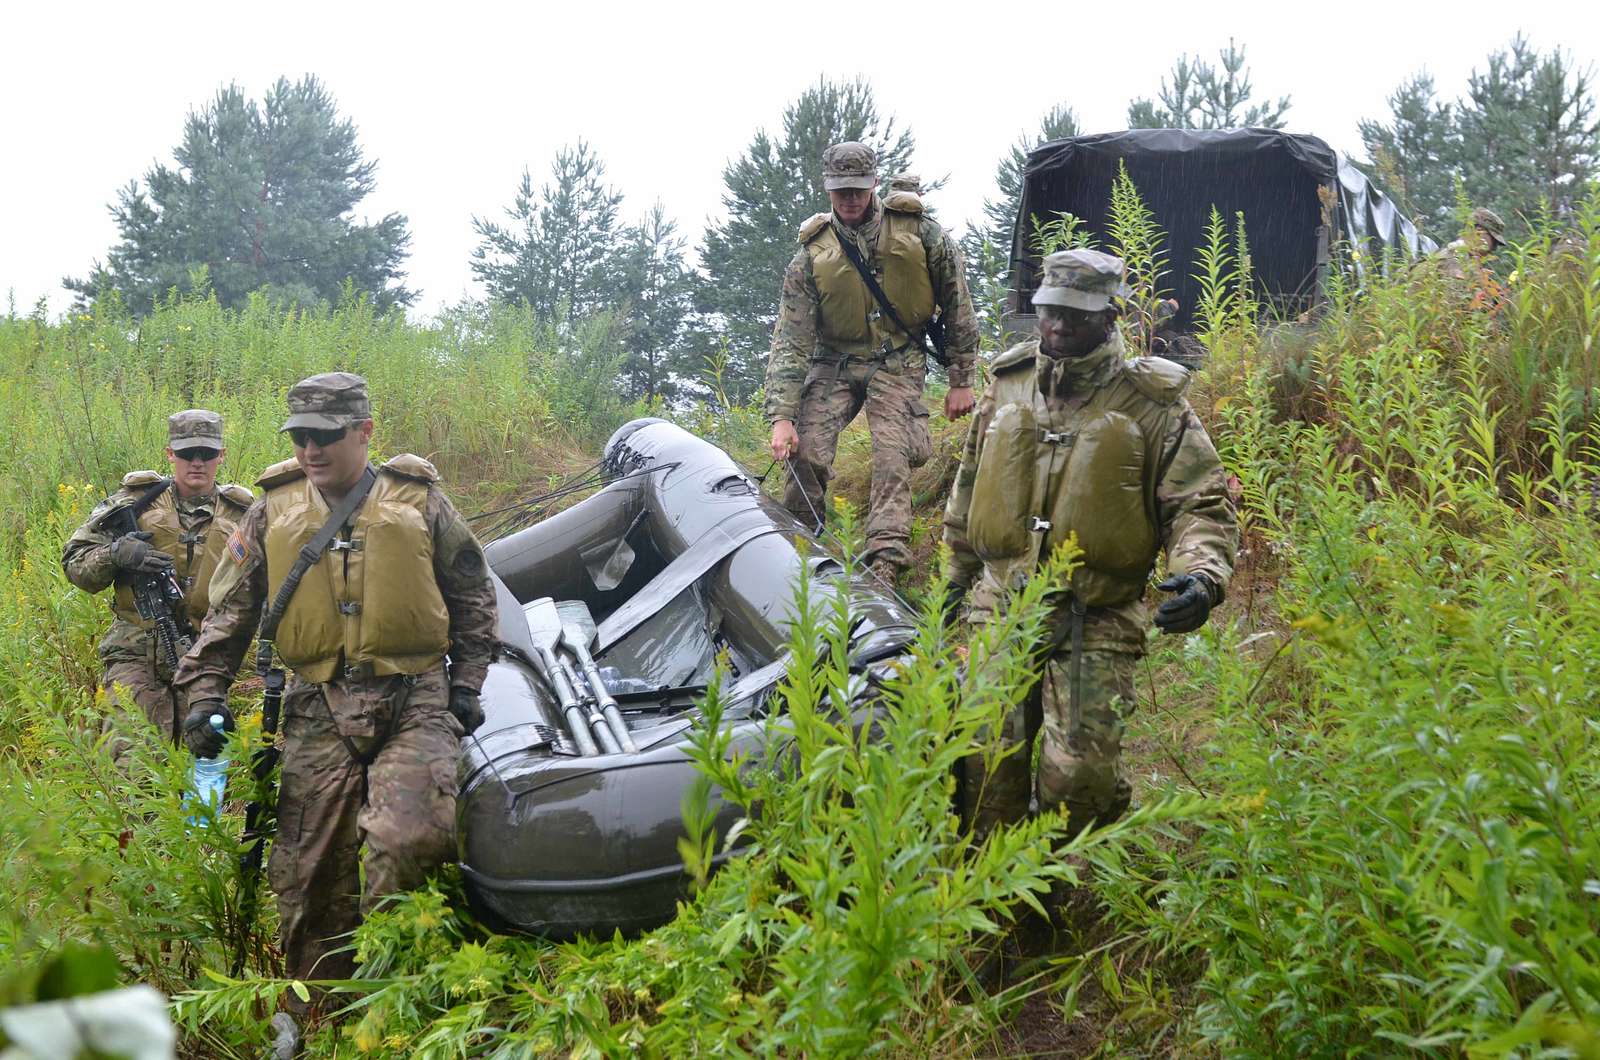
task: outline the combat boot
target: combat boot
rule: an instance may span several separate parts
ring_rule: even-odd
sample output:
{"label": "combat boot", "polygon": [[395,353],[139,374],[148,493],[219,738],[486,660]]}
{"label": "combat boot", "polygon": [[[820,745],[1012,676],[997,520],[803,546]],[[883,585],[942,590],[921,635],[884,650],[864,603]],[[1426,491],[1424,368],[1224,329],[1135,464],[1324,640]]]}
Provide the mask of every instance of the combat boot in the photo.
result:
{"label": "combat boot", "polygon": [[891,560],[883,556],[878,556],[870,560],[867,566],[874,580],[882,588],[889,591],[898,591],[898,580],[902,569]]}

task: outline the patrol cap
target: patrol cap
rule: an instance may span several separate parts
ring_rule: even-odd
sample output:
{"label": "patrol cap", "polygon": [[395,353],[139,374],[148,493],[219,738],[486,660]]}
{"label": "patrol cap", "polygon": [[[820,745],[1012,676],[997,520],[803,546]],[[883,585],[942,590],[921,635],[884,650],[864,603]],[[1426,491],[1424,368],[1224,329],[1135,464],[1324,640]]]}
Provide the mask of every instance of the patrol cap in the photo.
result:
{"label": "patrol cap", "polygon": [[1505,227],[1504,222],[1498,214],[1488,208],[1480,207],[1473,210],[1471,216],[1471,223],[1489,236],[1492,243],[1496,246],[1506,246],[1507,242],[1504,237]]}
{"label": "patrol cap", "polygon": [[202,409],[187,409],[168,416],[168,445],[175,451],[203,448],[219,451],[223,448],[221,416],[213,411]]}
{"label": "patrol cap", "polygon": [[900,173],[892,176],[887,180],[890,191],[902,191],[920,195],[921,189],[920,175],[909,173]]}
{"label": "patrol cap", "polygon": [[1114,298],[1128,297],[1130,291],[1123,281],[1125,263],[1116,256],[1089,249],[1073,249],[1050,254],[1043,259],[1041,284],[1032,297],[1033,304],[1062,306],[1088,311],[1096,311],[1108,308]]}
{"label": "patrol cap", "polygon": [[365,380],[361,376],[344,372],[333,372],[312,376],[297,383],[288,391],[287,400],[290,415],[279,431],[285,431],[293,428],[336,429],[370,419],[371,413]]}
{"label": "patrol cap", "polygon": [[829,191],[843,189],[869,189],[876,185],[877,179],[875,154],[869,146],[859,142],[850,141],[829,146],[823,153],[823,173],[825,189]]}

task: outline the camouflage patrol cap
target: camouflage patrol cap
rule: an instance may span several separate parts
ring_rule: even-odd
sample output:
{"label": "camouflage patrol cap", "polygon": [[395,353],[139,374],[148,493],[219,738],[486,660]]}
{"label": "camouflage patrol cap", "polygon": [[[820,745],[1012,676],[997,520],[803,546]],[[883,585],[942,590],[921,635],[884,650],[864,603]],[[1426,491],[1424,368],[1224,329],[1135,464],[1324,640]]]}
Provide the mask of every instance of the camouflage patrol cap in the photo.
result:
{"label": "camouflage patrol cap", "polygon": [[1116,256],[1088,249],[1074,249],[1052,253],[1043,259],[1041,284],[1032,297],[1033,304],[1063,306],[1088,311],[1098,311],[1109,307],[1113,298],[1127,297],[1130,292],[1123,281],[1124,262]]}
{"label": "camouflage patrol cap", "polygon": [[903,191],[921,195],[920,175],[908,173],[900,173],[890,177],[888,181],[890,191]]}
{"label": "camouflage patrol cap", "polygon": [[343,372],[322,373],[300,381],[291,388],[287,396],[287,404],[291,414],[279,430],[284,431],[294,428],[335,429],[351,425],[371,418],[366,382],[361,376]]}
{"label": "camouflage patrol cap", "polygon": [[825,189],[830,191],[849,188],[870,189],[877,184],[876,157],[872,149],[863,143],[851,141],[832,145],[825,150],[822,157]]}
{"label": "camouflage patrol cap", "polygon": [[1480,207],[1473,210],[1471,216],[1471,224],[1484,232],[1495,246],[1506,246],[1507,242],[1504,237],[1505,227],[1504,222],[1498,214],[1488,208]]}
{"label": "camouflage patrol cap", "polygon": [[189,409],[175,413],[168,417],[168,445],[175,451],[203,448],[218,450],[223,449],[221,416],[213,411],[202,409]]}

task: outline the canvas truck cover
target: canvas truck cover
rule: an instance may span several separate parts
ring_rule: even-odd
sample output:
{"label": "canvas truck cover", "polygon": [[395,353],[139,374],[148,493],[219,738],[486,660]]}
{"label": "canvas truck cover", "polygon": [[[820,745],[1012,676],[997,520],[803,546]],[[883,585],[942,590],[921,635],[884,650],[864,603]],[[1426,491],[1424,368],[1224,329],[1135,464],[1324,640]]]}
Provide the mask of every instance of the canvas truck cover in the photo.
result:
{"label": "canvas truck cover", "polygon": [[1179,327],[1188,327],[1200,294],[1196,262],[1213,205],[1232,232],[1238,213],[1243,212],[1259,296],[1282,314],[1295,315],[1317,302],[1335,240],[1364,246],[1362,258],[1381,258],[1385,249],[1414,254],[1434,248],[1360,170],[1315,136],[1252,128],[1224,130],[1134,130],[1051,141],[1031,151],[1024,171],[1021,204],[1011,252],[1013,313],[1032,314],[1031,296],[1038,284],[1039,256],[1032,250],[1033,218],[1047,222],[1063,211],[1077,216],[1102,248],[1109,245],[1111,187],[1122,164],[1167,236],[1168,272],[1165,283],[1180,303]]}

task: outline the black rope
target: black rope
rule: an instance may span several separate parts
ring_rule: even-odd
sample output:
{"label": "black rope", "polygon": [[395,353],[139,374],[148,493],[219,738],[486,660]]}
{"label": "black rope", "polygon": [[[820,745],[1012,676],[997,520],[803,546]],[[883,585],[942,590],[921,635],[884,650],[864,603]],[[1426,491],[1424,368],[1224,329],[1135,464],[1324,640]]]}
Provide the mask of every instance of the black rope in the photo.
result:
{"label": "black rope", "polygon": [[495,516],[502,516],[500,520],[480,530],[478,534],[480,540],[493,540],[532,524],[544,516],[552,503],[586,490],[603,488],[617,482],[677,467],[676,461],[617,475],[592,474],[602,466],[598,463],[578,473],[578,481],[569,481],[554,490],[504,507],[483,512],[468,517],[468,522],[476,522]]}

